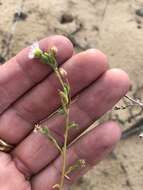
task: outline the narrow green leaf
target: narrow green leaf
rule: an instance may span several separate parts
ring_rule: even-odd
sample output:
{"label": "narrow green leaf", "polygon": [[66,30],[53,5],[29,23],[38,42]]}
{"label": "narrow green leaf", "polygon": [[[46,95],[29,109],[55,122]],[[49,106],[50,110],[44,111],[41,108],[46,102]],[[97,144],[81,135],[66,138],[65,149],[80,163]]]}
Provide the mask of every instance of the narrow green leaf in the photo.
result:
{"label": "narrow green leaf", "polygon": [[50,62],[49,57],[45,52],[43,55],[42,53],[41,59],[43,62],[50,65]]}

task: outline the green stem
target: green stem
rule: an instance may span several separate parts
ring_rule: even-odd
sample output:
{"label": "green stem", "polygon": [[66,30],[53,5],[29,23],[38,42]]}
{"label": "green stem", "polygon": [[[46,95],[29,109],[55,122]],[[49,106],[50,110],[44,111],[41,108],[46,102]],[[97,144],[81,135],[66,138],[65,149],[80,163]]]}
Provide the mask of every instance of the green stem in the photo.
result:
{"label": "green stem", "polygon": [[55,53],[51,48],[52,51],[43,53],[41,58],[45,64],[46,63],[49,64],[53,69],[58,79],[60,84],[63,89],[63,91],[61,91],[59,90],[60,93],[59,94],[61,99],[62,109],[64,110],[65,120],[65,125],[64,140],[64,144],[62,150],[60,147],[57,142],[54,138],[55,137],[49,136],[49,137],[53,142],[61,153],[63,160],[60,184],[58,184],[58,188],[61,190],[63,189],[65,176],[66,174],[67,154],[67,145],[68,141],[69,125],[69,109],[71,101],[70,88],[68,81],[68,79],[62,75],[58,67],[58,65],[56,61],[55,55],[56,51]]}
{"label": "green stem", "polygon": [[64,139],[63,154],[62,152],[63,159],[62,172],[60,184],[60,188],[58,189],[62,190],[64,184],[64,180],[66,171],[66,167],[67,155],[67,146],[68,136],[68,132],[69,118],[69,109],[67,109],[66,118],[66,123],[65,128],[66,126],[65,130]]}
{"label": "green stem", "polygon": [[55,73],[59,80],[60,84],[61,84],[63,89],[64,89],[64,83],[61,76],[60,72],[58,68],[55,68]]}
{"label": "green stem", "polygon": [[[59,189],[62,190],[64,185],[64,181],[66,170],[67,153],[67,145],[68,137],[69,127],[68,129],[69,123],[69,110],[70,100],[68,104],[65,108],[64,106],[65,112],[65,123],[66,121],[65,126],[64,141],[64,143],[62,151],[63,162],[62,167],[62,172],[61,176],[60,185]],[[64,90],[65,85],[64,87],[64,83],[62,77],[58,68],[55,68],[55,73],[58,78],[61,85]]]}

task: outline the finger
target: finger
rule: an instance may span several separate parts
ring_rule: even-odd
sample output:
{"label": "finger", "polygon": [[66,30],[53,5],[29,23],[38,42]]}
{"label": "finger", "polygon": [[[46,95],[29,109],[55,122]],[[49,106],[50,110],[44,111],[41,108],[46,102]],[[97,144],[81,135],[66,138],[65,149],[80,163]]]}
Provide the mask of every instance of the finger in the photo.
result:
{"label": "finger", "polygon": [[[56,109],[57,109],[60,104],[60,100],[58,92],[60,85],[55,75],[53,74],[46,79],[34,88],[17,102],[1,116],[0,121],[1,128],[0,129],[0,137],[9,143],[17,143],[23,139],[32,129],[34,124],[35,123],[41,120],[50,114]],[[93,81],[101,75],[107,68],[107,62],[105,56],[100,52],[96,50],[91,50],[78,54],[74,56],[68,61],[63,65],[64,69],[68,72],[68,77],[71,87],[73,96],[87,86]]]}
{"label": "finger", "polygon": [[15,166],[14,162],[13,162],[11,157],[10,155],[3,152],[0,152],[0,186],[1,190],[29,190],[31,189],[29,181],[26,181],[23,175],[19,172]]}
{"label": "finger", "polygon": [[[130,83],[128,77],[126,73],[120,70],[113,69],[112,70],[106,71],[105,74],[89,87],[79,94],[77,99],[71,106],[70,111],[71,109],[70,116],[70,121],[74,121],[79,125],[79,129],[71,129],[69,135],[69,143],[93,123],[97,119],[110,109],[111,109],[113,105],[117,103],[117,102],[128,90]],[[58,154],[58,150],[56,148],[47,138],[40,134],[35,133],[31,133],[25,140],[20,143],[14,151],[13,155],[18,168],[26,175],[30,175],[39,171],[54,160]],[[64,118],[60,116],[55,116],[47,121],[46,124],[52,133],[59,143],[63,144],[64,134]]]}
{"label": "finger", "polygon": [[[68,149],[67,156],[67,171],[70,166],[76,165],[77,161],[81,159],[85,161],[85,167],[80,167],[67,175],[71,179],[69,180],[65,180],[65,187],[69,186],[70,185],[81,176],[84,174],[95,165],[100,161],[110,152],[111,152],[114,147],[119,140],[121,135],[120,130],[116,124],[112,122],[108,122],[110,123],[103,124],[94,129],[87,134],[83,136]],[[62,161],[62,157],[61,156],[55,160],[52,164],[42,171],[32,179],[32,189],[35,190],[51,190],[54,185],[59,183],[60,182],[61,172]]]}
{"label": "finger", "polygon": [[[0,113],[1,113],[12,103],[24,93],[42,80],[49,74],[51,70],[48,65],[41,64],[40,65],[38,60],[31,60],[28,58],[28,54],[30,49],[29,47],[23,50],[13,58],[6,63],[1,66],[0,67]],[[57,56],[57,60],[60,65],[62,63],[71,57],[73,52],[73,47],[70,41],[66,38],[62,36],[51,36],[40,41],[39,44],[42,50],[47,49],[55,45],[58,49]]]}

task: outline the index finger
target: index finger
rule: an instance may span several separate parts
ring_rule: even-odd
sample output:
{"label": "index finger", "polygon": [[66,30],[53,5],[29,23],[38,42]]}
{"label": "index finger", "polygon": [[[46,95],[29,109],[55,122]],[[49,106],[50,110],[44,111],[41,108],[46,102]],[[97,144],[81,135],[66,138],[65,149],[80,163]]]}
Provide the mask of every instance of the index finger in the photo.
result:
{"label": "index finger", "polygon": [[[39,64],[39,60],[31,60],[28,58],[28,54],[30,49],[29,47],[24,49],[14,57],[6,63],[4,65],[0,66],[0,114],[7,108],[15,101],[27,91],[45,78],[46,76],[50,74],[51,70],[49,66],[45,64]],[[71,57],[73,53],[73,48],[72,44],[66,37],[56,35],[58,36],[52,36],[39,41],[40,48],[44,50],[48,49],[51,47],[56,46],[58,50],[57,55],[57,61],[60,65],[61,64]]]}

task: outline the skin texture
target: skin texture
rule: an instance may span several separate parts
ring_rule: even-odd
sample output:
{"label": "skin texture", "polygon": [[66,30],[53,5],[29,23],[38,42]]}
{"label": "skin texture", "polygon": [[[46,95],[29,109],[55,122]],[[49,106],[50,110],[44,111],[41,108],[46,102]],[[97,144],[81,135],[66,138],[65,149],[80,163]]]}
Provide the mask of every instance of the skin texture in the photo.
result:
{"label": "skin texture", "polygon": [[[33,132],[34,124],[41,121],[50,128],[54,136],[61,145],[63,144],[64,121],[61,115],[55,115],[48,119],[48,116],[58,108],[60,104],[60,100],[58,96],[57,90],[60,86],[55,76],[52,72],[48,65],[44,65],[37,60],[28,60],[29,46],[6,63],[0,67],[0,138],[16,147],[8,154],[0,152],[0,184],[1,190],[51,190],[53,185],[58,183],[60,176],[62,159],[54,145],[44,136],[38,133]],[[105,157],[110,152],[111,152],[120,138],[121,133],[119,128],[115,122],[108,122],[100,125],[95,128],[76,140],[75,139],[96,120],[114,106],[127,92],[130,86],[130,82],[128,76],[124,71],[117,69],[113,69],[109,70],[106,56],[98,50],[92,49],[73,55],[73,47],[70,41],[66,38],[62,36],[52,36],[40,41],[40,46],[44,51],[51,47],[56,46],[58,50],[57,55],[58,64],[67,71],[70,85],[72,89],[72,96],[73,102],[71,106],[70,119],[78,123],[80,128],[76,130],[71,130],[68,140],[69,144],[68,152],[67,167],[70,166],[80,159],[86,160],[86,167],[75,171],[70,174],[70,181],[65,179],[65,189]],[[75,142],[71,144],[72,140]]]}

